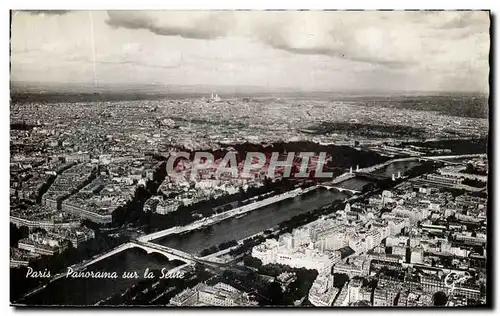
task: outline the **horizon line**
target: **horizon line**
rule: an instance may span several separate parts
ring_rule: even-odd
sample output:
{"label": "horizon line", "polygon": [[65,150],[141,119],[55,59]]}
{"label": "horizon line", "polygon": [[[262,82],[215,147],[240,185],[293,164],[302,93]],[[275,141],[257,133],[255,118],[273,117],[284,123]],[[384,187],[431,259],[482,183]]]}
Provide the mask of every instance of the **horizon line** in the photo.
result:
{"label": "horizon line", "polygon": [[[376,89],[372,90],[368,89],[358,89],[354,88],[348,89],[320,89],[297,87],[274,87],[272,88],[264,86],[246,85],[223,85],[201,84],[170,84],[154,83],[150,84],[144,83],[131,84],[125,83],[106,83],[95,86],[91,82],[79,83],[49,82],[21,81],[9,80],[10,93],[17,92],[35,92],[33,91],[22,91],[18,85],[26,85],[26,88],[31,89],[41,88],[45,87],[60,90],[67,88],[81,88],[89,91],[77,91],[80,93],[123,93],[126,91],[102,91],[102,89],[113,87],[118,88],[122,87],[153,88],[167,88],[169,89],[182,88],[177,91],[155,91],[158,93],[207,93],[204,91],[185,91],[184,88],[208,88],[212,89],[217,88],[229,90],[230,89],[239,91],[232,91],[233,93],[240,92],[245,89],[256,90],[261,93],[355,93],[386,93],[409,94],[420,93],[427,94],[431,93],[444,94],[448,93],[459,94],[476,94],[489,95],[489,91],[467,90],[406,90]],[[142,92],[140,91],[129,91],[129,93]],[[59,92],[51,90],[42,92]],[[66,91],[69,92],[78,92],[76,91]],[[252,93],[257,91],[248,91]],[[13,91],[15,87],[17,91]]]}

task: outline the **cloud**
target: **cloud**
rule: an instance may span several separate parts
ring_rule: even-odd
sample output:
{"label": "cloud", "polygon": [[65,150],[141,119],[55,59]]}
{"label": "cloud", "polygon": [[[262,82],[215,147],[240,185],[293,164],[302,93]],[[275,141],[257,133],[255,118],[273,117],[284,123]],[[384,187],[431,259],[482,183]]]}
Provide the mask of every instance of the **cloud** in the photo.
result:
{"label": "cloud", "polygon": [[161,11],[150,12],[146,11],[130,12],[132,11],[108,11],[109,18],[107,22],[111,27],[120,27],[132,29],[146,29],[157,35],[168,36],[179,36],[191,39],[213,39],[227,36],[229,30],[234,23],[232,13],[226,14],[219,12],[208,12],[196,11],[176,12],[180,14],[178,15],[173,12],[165,14]]}
{"label": "cloud", "polygon": [[[426,12],[413,11],[408,12],[398,11],[392,12],[292,11],[143,11],[136,12],[121,11],[109,11],[107,23],[114,28],[144,29],[161,36],[177,36],[190,39],[202,39],[209,40],[231,36],[250,37],[269,46],[296,54],[319,54],[357,61],[380,64],[392,68],[399,68],[413,65],[432,58],[432,54],[450,51],[455,47],[454,40],[465,39],[472,43],[477,36],[488,37],[489,25],[489,17],[487,12],[434,11]],[[449,43],[444,47],[441,42]],[[485,55],[481,50],[478,55]]]}
{"label": "cloud", "polygon": [[72,11],[66,10],[24,10],[16,12],[25,12],[29,13],[33,15],[62,15],[70,12]]}
{"label": "cloud", "polygon": [[85,81],[94,80],[94,64],[100,80],[112,82],[162,82],[166,84],[192,84],[215,83],[227,85],[262,85],[268,87],[300,87],[346,89],[370,88],[433,91],[488,90],[489,20],[488,12],[395,11],[391,12],[313,11],[94,11],[71,11],[71,14],[16,11],[17,15],[12,20],[12,75],[20,80]]}
{"label": "cloud", "polygon": [[[144,67],[148,68],[167,69],[175,69],[179,68],[182,64],[170,65],[163,65],[147,63],[140,62],[133,60],[134,61],[129,60],[125,60],[123,61],[97,61],[95,62],[100,64],[117,65],[130,65]],[[88,63],[92,62],[91,60],[87,60]]]}

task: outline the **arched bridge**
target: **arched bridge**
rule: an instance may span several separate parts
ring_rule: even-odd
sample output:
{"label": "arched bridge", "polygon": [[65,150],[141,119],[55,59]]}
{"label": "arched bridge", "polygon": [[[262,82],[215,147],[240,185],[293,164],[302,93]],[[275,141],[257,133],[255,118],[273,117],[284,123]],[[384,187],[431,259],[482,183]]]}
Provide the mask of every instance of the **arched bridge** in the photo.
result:
{"label": "arched bridge", "polygon": [[132,248],[140,248],[146,251],[148,254],[153,253],[158,253],[166,257],[170,260],[179,260],[183,261],[187,263],[193,263],[197,260],[192,254],[186,253],[172,248],[157,244],[148,242],[144,242],[136,240],[131,241],[121,245],[110,251],[85,263],[84,267],[88,266],[125,250]]}
{"label": "arched bridge", "polygon": [[337,191],[342,192],[346,191],[349,192],[353,194],[358,194],[362,192],[357,190],[345,188],[332,186],[328,185],[321,185],[321,187],[323,187],[329,190],[332,189],[339,190]]}
{"label": "arched bridge", "polygon": [[420,161],[436,161],[446,163],[446,164],[459,165],[463,164],[463,162],[455,162],[447,160],[444,159],[451,159],[455,157],[451,156],[441,156],[446,158],[436,157],[432,157],[432,156],[430,157],[421,157],[417,160]]}
{"label": "arched bridge", "polygon": [[133,240],[121,245],[110,251],[100,256],[95,258],[81,266],[76,268],[83,268],[102,260],[106,258],[114,255],[122,251],[132,248],[140,248],[148,252],[148,254],[153,253],[157,253],[162,255],[166,257],[170,260],[179,260],[185,262],[188,264],[199,263],[203,265],[208,266],[215,268],[224,268],[226,265],[222,263],[214,262],[204,258],[205,257],[200,258],[191,254],[172,248],[158,244],[150,242],[145,242],[137,240]]}
{"label": "arched bridge", "polygon": [[373,173],[363,172],[355,172],[356,176],[362,177],[375,180],[385,180],[390,178],[382,174]]}

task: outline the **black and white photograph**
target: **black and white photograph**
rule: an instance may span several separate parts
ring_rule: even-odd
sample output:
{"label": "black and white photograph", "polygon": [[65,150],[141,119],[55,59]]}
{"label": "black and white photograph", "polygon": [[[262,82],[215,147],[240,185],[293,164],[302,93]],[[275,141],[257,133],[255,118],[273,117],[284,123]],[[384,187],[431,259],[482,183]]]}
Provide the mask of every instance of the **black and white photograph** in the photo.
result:
{"label": "black and white photograph", "polygon": [[481,309],[492,306],[491,228],[490,172],[491,126],[490,63],[492,16],[489,10],[10,10],[9,190],[10,305],[18,309],[29,307],[131,307],[189,308],[206,307],[263,309],[267,307],[353,309],[378,307],[407,309],[432,307]]}

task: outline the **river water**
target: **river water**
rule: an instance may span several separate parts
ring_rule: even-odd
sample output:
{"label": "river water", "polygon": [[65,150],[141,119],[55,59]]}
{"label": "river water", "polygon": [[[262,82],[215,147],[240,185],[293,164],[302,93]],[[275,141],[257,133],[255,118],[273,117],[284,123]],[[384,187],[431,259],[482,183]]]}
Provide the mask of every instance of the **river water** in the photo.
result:
{"label": "river water", "polygon": [[[296,215],[301,214],[331,203],[336,200],[342,200],[348,196],[347,194],[333,191],[317,190],[306,195],[274,204],[248,213],[242,217],[229,219],[216,224],[206,230],[190,232],[181,235],[164,237],[153,241],[157,243],[195,254],[206,248],[232,240],[239,240],[273,227],[281,222],[289,219]],[[138,282],[138,279],[68,279],[64,278],[50,284],[41,291],[20,302],[25,304],[50,305],[91,305],[114,294],[122,292]],[[130,249],[107,258],[87,268],[93,271],[117,271],[120,276],[123,271],[138,271],[141,277],[146,268],[173,268],[174,264],[158,255],[147,255],[144,251],[137,249]],[[399,171],[403,173],[419,163],[413,162],[393,163],[377,172],[388,176]],[[364,179],[354,178],[338,184],[339,187],[359,190],[370,181]]]}
{"label": "river water", "polygon": [[406,171],[410,170],[412,168],[421,164],[420,162],[416,161],[403,161],[399,162],[395,162],[383,168],[374,171],[373,173],[378,174],[385,175],[383,176],[391,177],[393,173],[396,177],[399,170],[400,173],[401,171],[401,175],[404,175]]}
{"label": "river water", "polygon": [[239,240],[255,234],[270,228],[294,216],[320,207],[331,203],[336,200],[342,200],[348,196],[347,194],[326,190],[317,190],[304,196],[282,201],[250,212],[239,218],[234,217],[211,226],[210,228],[200,231],[189,232],[182,235],[168,236],[153,241],[153,242],[194,254],[198,253],[204,249],[232,240]]}

